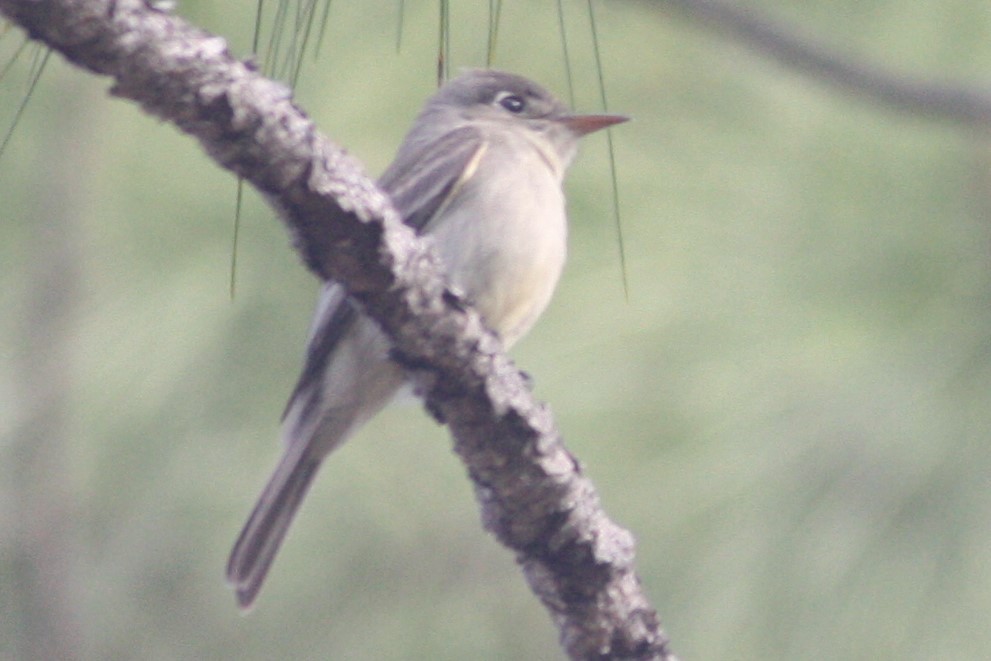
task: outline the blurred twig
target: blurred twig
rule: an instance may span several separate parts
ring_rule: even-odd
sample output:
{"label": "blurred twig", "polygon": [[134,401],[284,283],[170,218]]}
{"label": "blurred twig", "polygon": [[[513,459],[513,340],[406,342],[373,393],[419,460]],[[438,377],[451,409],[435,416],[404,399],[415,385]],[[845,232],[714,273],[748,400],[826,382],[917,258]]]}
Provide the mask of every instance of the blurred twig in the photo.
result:
{"label": "blurred twig", "polygon": [[557,623],[562,644],[572,658],[673,659],[667,639],[634,571],[633,537],[606,517],[593,486],[563,444],[547,407],[535,402],[522,377],[474,313],[445,288],[439,261],[400,219],[357,162],[317,132],[309,118],[293,104],[289,90],[229,55],[224,41],[137,0],[0,0],[0,11],[75,64],[114,79],[113,94],[136,101],[148,112],[172,123],[195,138],[216,161],[256,187],[279,210],[308,266],[321,277],[340,281],[394,340],[397,357],[411,369],[411,376],[433,414],[447,422],[455,438],[454,446],[474,481],[485,526],[514,551],[528,582]]}
{"label": "blurred twig", "polygon": [[677,12],[731,37],[745,46],[811,78],[901,111],[986,128],[991,120],[991,93],[959,84],[916,77],[886,69],[850,57],[792,26],[788,26],[759,11],[718,0],[655,0],[654,4]]}

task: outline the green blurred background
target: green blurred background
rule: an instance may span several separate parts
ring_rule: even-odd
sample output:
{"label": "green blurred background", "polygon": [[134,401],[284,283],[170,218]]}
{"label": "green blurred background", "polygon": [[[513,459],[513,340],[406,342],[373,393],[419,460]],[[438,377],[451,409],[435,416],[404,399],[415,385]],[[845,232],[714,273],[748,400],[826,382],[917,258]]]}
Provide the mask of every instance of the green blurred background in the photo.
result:
{"label": "green blurred background", "polygon": [[[621,282],[604,137],[591,137],[570,176],[571,254],[559,292],[543,320],[513,354],[555,412],[565,438],[599,488],[608,513],[637,535],[639,573],[680,655],[687,659],[991,659],[991,450],[991,208],[988,140],[978,133],[840,95],[648,3],[612,2],[596,5],[610,106],[637,119],[613,130],[629,279],[628,300]],[[163,659],[557,659],[556,632],[506,552],[481,530],[472,491],[445,433],[415,403],[391,407],[326,464],[252,614],[240,616],[222,579],[226,554],[277,456],[278,416],[296,377],[316,289],[265,203],[249,192],[242,221],[235,300],[227,295],[235,185],[189,139],[106,94],[109,85],[54,58],[0,166],[0,658]],[[380,173],[435,81],[437,3],[407,3],[402,51],[395,53],[397,3],[335,2],[319,60],[307,60],[297,97],[323,130]],[[991,48],[991,8],[978,0],[837,2],[815,7],[783,1],[754,3],[868,62],[976,86],[987,83]],[[554,3],[505,2],[494,65],[531,76],[564,96],[567,90]],[[254,9],[249,3],[188,0],[180,13],[249,52]],[[584,2],[566,2],[578,108],[600,107]],[[452,67],[484,65],[488,7],[456,5],[452,19]],[[0,126],[6,127],[22,97],[26,64],[0,86]]]}

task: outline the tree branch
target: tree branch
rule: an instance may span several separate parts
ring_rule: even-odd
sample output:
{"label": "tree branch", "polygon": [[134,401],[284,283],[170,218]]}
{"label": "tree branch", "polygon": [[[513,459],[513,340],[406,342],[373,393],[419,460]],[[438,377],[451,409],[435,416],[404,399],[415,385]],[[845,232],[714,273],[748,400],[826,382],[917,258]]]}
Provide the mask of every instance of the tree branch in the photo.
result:
{"label": "tree branch", "polygon": [[819,82],[830,84],[842,90],[900,111],[942,119],[983,129],[991,122],[991,94],[948,82],[927,80],[884,69],[853,59],[815,39],[754,10],[718,0],[657,0],[657,4],[687,16],[740,42],[745,46]]}
{"label": "tree branch", "polygon": [[319,134],[307,116],[293,104],[288,88],[259,76],[252,65],[231,57],[223,40],[135,0],[0,0],[0,11],[75,64],[114,79],[113,94],[138,102],[145,111],[172,123],[195,138],[218,163],[252,183],[278,209],[307,265],[320,277],[339,280],[394,340],[398,359],[406,366],[432,413],[451,427],[455,447],[474,483],[485,526],[514,551],[528,581],[559,627],[562,644],[572,658],[674,659],[655,612],[644,595],[633,567],[633,536],[606,518],[592,485],[563,444],[547,408],[535,402],[520,375],[475,313],[446,289],[437,258],[399,219],[390,203],[352,158]]}

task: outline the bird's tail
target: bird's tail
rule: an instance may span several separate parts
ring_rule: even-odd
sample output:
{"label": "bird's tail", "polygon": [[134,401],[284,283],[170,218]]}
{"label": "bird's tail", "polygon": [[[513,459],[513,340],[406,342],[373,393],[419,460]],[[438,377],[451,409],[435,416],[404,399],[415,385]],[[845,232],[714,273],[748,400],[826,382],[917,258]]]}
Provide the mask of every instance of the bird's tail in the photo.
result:
{"label": "bird's tail", "polygon": [[273,561],[320,464],[320,460],[306,450],[305,444],[299,444],[299,450],[286,452],[263,491],[235,544],[228,561],[226,573],[228,582],[235,588],[238,602],[242,610],[250,608],[257,596]]}

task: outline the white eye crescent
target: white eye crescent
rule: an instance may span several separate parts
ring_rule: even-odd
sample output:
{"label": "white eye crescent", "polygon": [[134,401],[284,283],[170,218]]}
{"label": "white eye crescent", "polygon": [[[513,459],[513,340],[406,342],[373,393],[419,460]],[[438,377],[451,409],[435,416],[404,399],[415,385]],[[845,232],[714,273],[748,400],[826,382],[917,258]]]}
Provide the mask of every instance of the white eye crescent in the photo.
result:
{"label": "white eye crescent", "polygon": [[522,113],[526,106],[526,102],[521,96],[508,92],[501,92],[496,98],[496,102],[504,109],[514,114]]}

